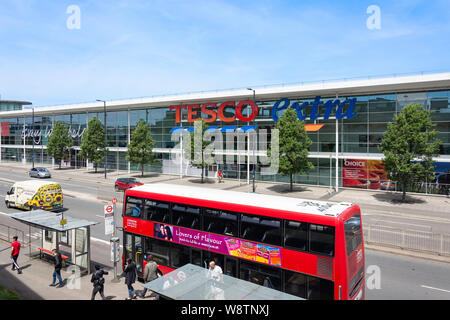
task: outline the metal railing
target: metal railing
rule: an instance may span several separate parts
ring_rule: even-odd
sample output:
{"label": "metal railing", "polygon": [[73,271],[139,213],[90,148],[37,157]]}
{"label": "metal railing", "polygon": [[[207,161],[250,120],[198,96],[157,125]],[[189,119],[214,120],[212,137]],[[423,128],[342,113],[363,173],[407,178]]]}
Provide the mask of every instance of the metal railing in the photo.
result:
{"label": "metal railing", "polygon": [[368,224],[363,226],[364,239],[365,243],[391,247],[443,256],[450,256],[450,234],[438,233],[423,231],[398,228],[380,225]]}
{"label": "metal railing", "polygon": [[0,224],[0,240],[2,240],[11,243],[13,242],[13,237],[16,236],[18,237],[18,241],[22,243],[21,244],[22,248],[28,248],[28,252],[30,256],[40,245],[42,235],[41,230],[33,227],[29,227],[27,232],[14,227],[8,225]]}

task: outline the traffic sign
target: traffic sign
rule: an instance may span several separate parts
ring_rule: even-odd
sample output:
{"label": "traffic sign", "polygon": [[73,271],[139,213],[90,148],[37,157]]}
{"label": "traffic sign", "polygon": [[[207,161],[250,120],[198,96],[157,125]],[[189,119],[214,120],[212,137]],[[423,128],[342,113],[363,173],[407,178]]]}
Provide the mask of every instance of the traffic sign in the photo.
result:
{"label": "traffic sign", "polygon": [[116,205],[117,201],[117,199],[115,198],[112,199],[112,204],[115,205]]}
{"label": "traffic sign", "polygon": [[105,216],[111,215],[114,214],[114,209],[113,205],[109,204],[107,205],[105,205],[104,208],[104,212]]}

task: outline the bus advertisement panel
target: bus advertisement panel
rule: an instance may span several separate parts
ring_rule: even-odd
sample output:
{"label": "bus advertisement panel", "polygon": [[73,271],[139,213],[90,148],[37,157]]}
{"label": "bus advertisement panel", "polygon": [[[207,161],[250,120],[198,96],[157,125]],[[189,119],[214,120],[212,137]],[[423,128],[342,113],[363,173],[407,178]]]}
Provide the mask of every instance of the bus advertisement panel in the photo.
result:
{"label": "bus advertisement panel", "polygon": [[205,232],[157,223],[154,223],[154,235],[158,238],[206,250],[210,250],[215,252],[266,264],[274,266],[281,266],[281,249],[276,247],[256,243],[249,241],[245,241],[228,237],[215,234],[210,234]]}

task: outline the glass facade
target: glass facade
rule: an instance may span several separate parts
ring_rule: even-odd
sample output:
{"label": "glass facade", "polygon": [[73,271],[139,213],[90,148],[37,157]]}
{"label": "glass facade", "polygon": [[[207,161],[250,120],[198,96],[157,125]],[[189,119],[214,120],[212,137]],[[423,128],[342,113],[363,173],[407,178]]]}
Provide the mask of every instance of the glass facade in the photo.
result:
{"label": "glass facade", "polygon": [[[411,103],[423,104],[431,113],[431,117],[437,128],[441,142],[439,152],[442,156],[437,167],[437,176],[449,173],[450,167],[450,90],[438,91],[351,96],[323,96],[319,99],[324,103],[328,100],[356,98],[354,117],[336,120],[336,107],[329,115],[328,119],[324,121],[325,106],[320,104],[321,115],[314,122],[307,117],[306,124],[324,124],[320,130],[308,133],[311,140],[310,157],[315,169],[304,175],[294,175],[294,183],[301,184],[332,186],[336,185],[336,139],[339,145],[338,168],[339,186],[349,186],[353,183],[353,187],[376,189],[385,183],[385,190],[396,189],[395,185],[383,180],[375,181],[371,177],[374,172],[382,170],[376,162],[382,159],[382,155],[378,148],[387,125],[402,108]],[[149,126],[155,143],[156,163],[146,166],[144,171],[172,174],[192,175],[200,175],[200,170],[194,167],[174,165],[171,151],[178,142],[171,141],[171,131],[176,127],[194,127],[186,108],[179,113],[180,122],[176,122],[177,116],[176,111],[168,105],[160,107],[106,111],[107,134],[107,167],[112,170],[122,170],[141,171],[138,167],[127,162],[125,156],[126,147],[133,132],[140,120],[144,120]],[[7,117],[1,114],[2,130],[1,145],[1,161],[31,161],[34,153],[34,160],[40,163],[52,163],[51,158],[47,156],[45,148],[51,128],[55,121],[60,121],[70,128],[70,132],[74,141],[74,148],[65,160],[67,165],[79,167],[86,166],[86,161],[78,157],[81,135],[89,120],[95,116],[104,124],[104,112],[67,113],[65,109],[63,114],[55,112],[51,115],[35,116],[33,124],[32,117]],[[270,142],[270,131],[276,126],[272,116],[272,107],[282,97],[281,93],[279,98],[268,101],[256,101],[258,106],[258,115],[254,121],[246,122],[237,120],[234,106],[224,107],[222,120],[218,117],[213,122],[208,122],[208,126],[222,128],[235,127],[256,126],[258,130],[267,129]],[[234,179],[247,179],[254,166],[247,166],[247,150],[240,159],[234,155],[234,163],[219,164],[219,168],[225,172],[225,178]],[[260,170],[263,166],[260,162],[256,167],[256,180],[276,182],[289,182],[289,177],[278,174],[272,175],[262,175]],[[310,115],[313,110],[314,96],[307,99],[290,97],[290,105],[309,103],[303,110],[303,115]],[[360,163],[367,178],[366,183],[351,182],[350,175],[355,175],[355,167],[350,166],[355,163]],[[198,107],[194,118],[211,119],[211,113],[203,114]],[[212,177],[217,169],[218,165],[211,165],[205,174]],[[243,107],[242,116],[247,117],[251,111],[251,107]],[[423,192],[423,186],[411,191]],[[231,145],[237,146],[237,141],[234,137]],[[282,114],[283,110],[276,113],[279,118]],[[228,144],[223,134],[224,146]],[[434,192],[432,188],[428,188],[426,192]],[[32,146],[34,140],[34,152]]]}

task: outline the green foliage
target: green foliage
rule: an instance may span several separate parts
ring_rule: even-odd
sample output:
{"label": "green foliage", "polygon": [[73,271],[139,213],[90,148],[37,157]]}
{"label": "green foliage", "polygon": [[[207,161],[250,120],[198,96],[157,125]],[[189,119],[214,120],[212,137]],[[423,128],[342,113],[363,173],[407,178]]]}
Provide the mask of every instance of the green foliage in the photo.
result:
{"label": "green foliage", "polygon": [[0,285],[0,300],[20,300],[20,299],[19,295],[12,291],[7,289],[4,287]]}
{"label": "green foliage", "polygon": [[132,133],[130,142],[127,146],[128,149],[126,159],[133,164],[137,164],[141,166],[141,175],[143,176],[144,172],[144,168],[145,164],[156,162],[155,161],[154,155],[152,150],[155,144],[155,142],[152,138],[150,130],[148,124],[141,119],[140,122]]}
{"label": "green foliage", "polygon": [[82,137],[80,157],[94,163],[95,170],[97,173],[97,168],[99,163],[103,162],[104,158],[105,143],[104,138],[104,127],[101,122],[97,117],[93,117],[88,123],[88,129],[84,132]]}
{"label": "green foliage", "polygon": [[69,131],[67,127],[63,123],[56,121],[52,131],[52,133],[48,140],[47,149],[47,154],[53,157],[58,164],[59,162],[59,168],[61,168],[61,160],[63,160],[68,151],[73,145],[73,139],[69,135]]}
{"label": "green foliage", "polygon": [[385,155],[384,166],[388,174],[388,178],[398,183],[403,191],[403,202],[406,197],[406,189],[408,185],[416,181],[431,181],[434,174],[434,170],[432,157],[438,155],[439,145],[441,143],[437,138],[437,133],[431,120],[430,111],[428,111],[421,105],[415,104],[411,104],[403,108],[399,114],[394,117],[394,122],[388,124],[388,129],[384,134],[379,150]]}
{"label": "green foliage", "polygon": [[282,117],[277,123],[276,127],[279,131],[279,151],[280,155],[279,164],[279,173],[283,175],[289,175],[290,179],[290,189],[292,192],[293,182],[293,174],[303,174],[308,172],[314,168],[313,164],[308,159],[309,152],[308,149],[312,143],[305,130],[304,121],[299,120],[296,111],[289,107],[284,113]]}

